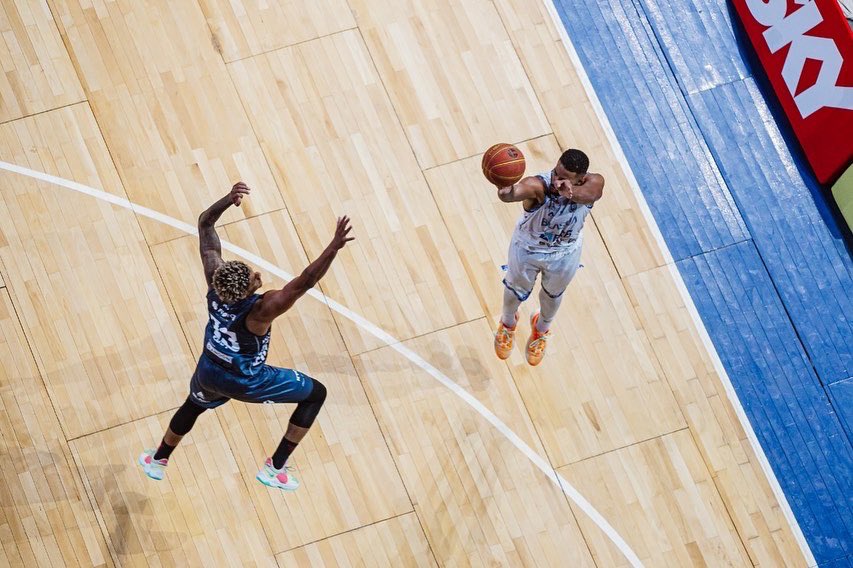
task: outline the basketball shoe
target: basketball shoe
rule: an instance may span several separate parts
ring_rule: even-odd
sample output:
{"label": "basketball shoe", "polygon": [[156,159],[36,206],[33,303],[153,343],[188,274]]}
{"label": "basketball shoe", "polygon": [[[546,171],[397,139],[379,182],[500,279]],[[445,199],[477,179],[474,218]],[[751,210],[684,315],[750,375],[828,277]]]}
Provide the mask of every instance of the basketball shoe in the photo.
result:
{"label": "basketball shoe", "polygon": [[294,491],[300,486],[299,481],[291,475],[291,468],[286,464],[280,469],[274,468],[272,458],[267,458],[263,468],[256,474],[256,479],[267,486],[282,489],[288,491]]}
{"label": "basketball shoe", "polygon": [[531,317],[531,334],[528,339],[526,349],[526,358],[528,363],[532,366],[538,365],[543,359],[547,345],[547,342],[550,337],[550,330],[545,332],[539,332],[537,329],[537,323],[540,314],[537,312]]}
{"label": "basketball shoe", "polygon": [[155,460],[153,457],[157,449],[147,449],[139,456],[138,463],[142,467],[145,474],[150,478],[158,481],[163,479],[165,473],[165,469],[168,463],[168,459],[163,459]]}
{"label": "basketball shoe", "polygon": [[514,342],[514,336],[516,329],[518,318],[517,313],[515,316],[516,326],[508,327],[501,321],[495,334],[494,345],[496,355],[503,360],[507,359],[511,354]]}

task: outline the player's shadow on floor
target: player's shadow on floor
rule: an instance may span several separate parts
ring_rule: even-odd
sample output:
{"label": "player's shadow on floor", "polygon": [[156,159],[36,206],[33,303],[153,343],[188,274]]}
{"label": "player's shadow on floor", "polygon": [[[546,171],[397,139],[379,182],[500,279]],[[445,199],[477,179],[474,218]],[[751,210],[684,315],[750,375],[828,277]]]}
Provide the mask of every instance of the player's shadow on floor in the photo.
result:
{"label": "player's shadow on floor", "polygon": [[158,528],[159,523],[171,519],[173,513],[169,509],[156,511],[147,495],[132,491],[122,491],[117,482],[120,476],[139,476],[139,483],[168,483],[149,480],[141,471],[129,471],[130,466],[126,464],[109,464],[97,469],[95,475],[88,473],[93,494],[106,526],[110,543],[119,557],[130,557],[181,549],[186,536],[175,532],[163,531]]}
{"label": "player's shadow on floor", "polygon": [[[460,345],[455,347],[453,351],[448,352],[446,343],[435,340],[418,346],[417,354],[455,383],[477,391],[488,388],[489,383],[494,379],[494,372],[484,365],[481,357],[474,348]],[[368,368],[373,372],[402,371],[406,369],[417,369],[417,365],[407,359],[404,355],[393,350],[388,350],[388,356],[381,359],[372,358]],[[416,372],[425,380],[434,381],[424,369]],[[490,345],[492,338],[487,338]]]}

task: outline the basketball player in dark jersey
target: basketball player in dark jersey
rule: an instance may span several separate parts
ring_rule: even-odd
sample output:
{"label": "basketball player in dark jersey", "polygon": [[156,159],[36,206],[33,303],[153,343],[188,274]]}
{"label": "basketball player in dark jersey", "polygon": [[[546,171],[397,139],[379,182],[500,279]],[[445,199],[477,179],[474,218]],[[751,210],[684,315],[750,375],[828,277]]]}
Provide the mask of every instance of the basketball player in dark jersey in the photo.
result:
{"label": "basketball player in dark jersey", "polygon": [[197,417],[206,410],[216,408],[231,399],[252,403],[297,403],[286,431],[278,447],[255,477],[266,486],[294,491],[300,484],[288,469],[287,460],[313,423],[325,400],[327,390],[321,382],[294,370],[265,365],[272,321],[286,311],[321,279],[330,266],[339,250],[352,240],[348,216],[339,218],[333,238],[322,254],[299,275],[281,289],[259,294],[254,293],[262,286],[260,274],[241,261],[223,261],[221,254],[221,244],[214,225],[225,210],[232,205],[238,206],[251,191],[243,182],[234,185],[230,192],[200,215],[198,222],[201,257],[208,286],[207,301],[209,320],[205,331],[204,346],[190,383],[190,395],[173,417],[159,447],[141,453],[139,463],[151,479],[162,480],[172,450],[193,427]]}

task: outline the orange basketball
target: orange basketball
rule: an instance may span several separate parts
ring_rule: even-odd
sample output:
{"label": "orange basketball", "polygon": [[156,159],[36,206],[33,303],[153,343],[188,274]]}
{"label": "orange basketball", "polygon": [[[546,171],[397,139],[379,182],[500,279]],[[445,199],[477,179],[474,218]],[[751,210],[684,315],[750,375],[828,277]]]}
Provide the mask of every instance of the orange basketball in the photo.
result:
{"label": "orange basketball", "polygon": [[492,146],[484,154],[481,166],[484,175],[489,182],[499,187],[509,186],[519,181],[523,176],[525,169],[525,158],[519,149],[512,144],[500,143]]}

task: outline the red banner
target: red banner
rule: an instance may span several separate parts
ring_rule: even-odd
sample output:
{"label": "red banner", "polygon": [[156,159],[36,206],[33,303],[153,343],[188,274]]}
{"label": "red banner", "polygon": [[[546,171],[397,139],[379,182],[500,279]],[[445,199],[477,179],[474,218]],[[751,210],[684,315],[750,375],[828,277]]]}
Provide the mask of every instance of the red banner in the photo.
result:
{"label": "red banner", "polygon": [[842,173],[853,159],[853,34],[836,0],[733,0],[734,5],[791,124],[819,181],[826,184]]}

